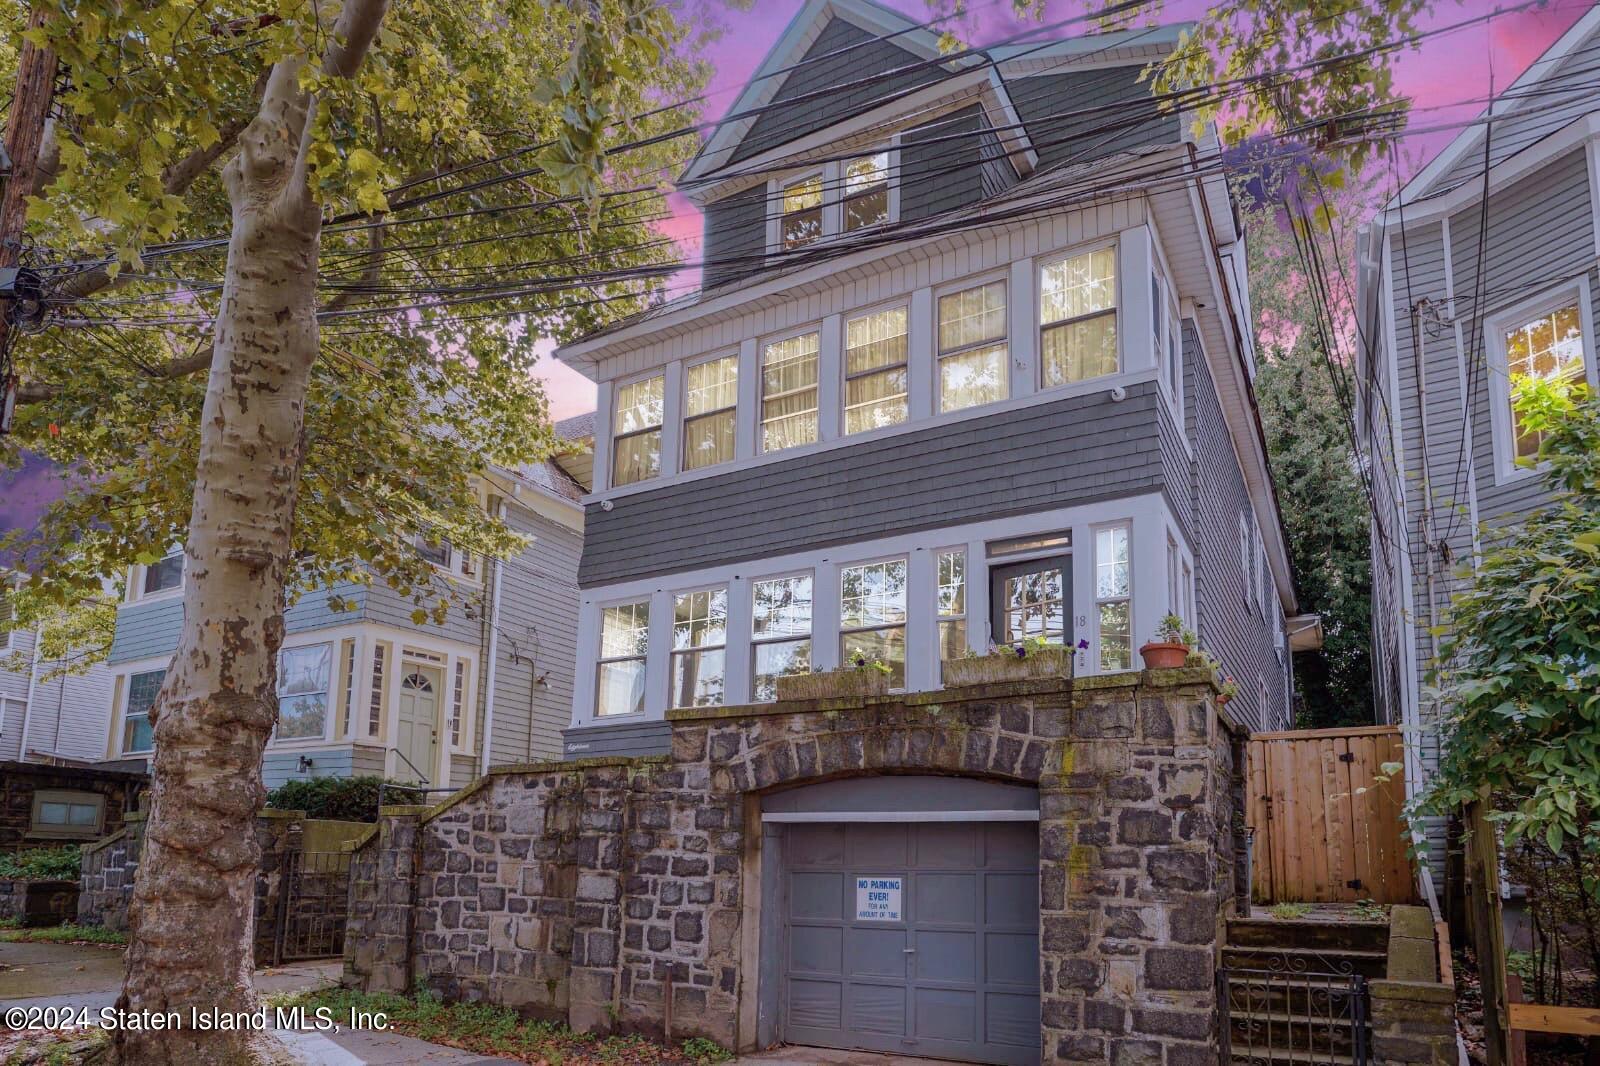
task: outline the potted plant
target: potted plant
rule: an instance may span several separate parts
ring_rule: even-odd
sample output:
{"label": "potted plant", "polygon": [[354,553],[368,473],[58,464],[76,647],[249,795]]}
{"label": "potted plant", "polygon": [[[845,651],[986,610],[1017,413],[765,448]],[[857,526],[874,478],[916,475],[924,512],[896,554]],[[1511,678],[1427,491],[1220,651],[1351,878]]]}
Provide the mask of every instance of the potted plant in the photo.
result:
{"label": "potted plant", "polygon": [[1063,645],[1049,642],[1040,637],[1031,637],[1011,644],[992,646],[987,654],[981,655],[969,651],[966,655],[944,661],[942,665],[943,684],[947,687],[959,687],[1002,682],[1070,676],[1071,650]]}
{"label": "potted plant", "polygon": [[1157,630],[1156,639],[1143,645],[1139,650],[1147,669],[1173,669],[1183,667],[1186,663],[1195,637],[1178,615],[1169,613],[1161,621]]}
{"label": "potted plant", "polygon": [[1239,687],[1233,678],[1230,676],[1223,679],[1219,692],[1216,698],[1216,702],[1219,707],[1224,706],[1238,695]]}
{"label": "potted plant", "polygon": [[884,695],[889,691],[892,673],[891,667],[881,660],[857,652],[850,655],[843,666],[835,670],[779,676],[776,680],[776,694],[779,701],[830,699]]}

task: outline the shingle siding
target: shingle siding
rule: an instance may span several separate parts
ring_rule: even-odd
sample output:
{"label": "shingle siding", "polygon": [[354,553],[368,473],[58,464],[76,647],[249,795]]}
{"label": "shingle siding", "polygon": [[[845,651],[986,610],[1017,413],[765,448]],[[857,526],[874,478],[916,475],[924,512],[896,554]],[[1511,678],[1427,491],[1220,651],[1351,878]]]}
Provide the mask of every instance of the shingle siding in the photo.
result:
{"label": "shingle siding", "polygon": [[[450,608],[443,625],[430,620],[420,624],[413,621],[412,615],[418,606],[409,596],[398,593],[378,579],[366,589],[365,608],[360,615],[338,618],[325,624],[339,624],[343,620],[375,622],[431,636],[476,646],[481,642],[484,625],[481,608],[483,596],[481,589],[465,584],[458,590],[460,599]],[[297,631],[292,624],[289,631]]]}
{"label": "shingle siding", "polygon": [[565,730],[564,755],[568,758],[583,758],[613,755],[637,756],[667,754],[671,749],[671,725],[665,720],[593,726]]}
{"label": "shingle siding", "polygon": [[702,284],[707,289],[758,274],[762,269],[766,243],[766,186],[762,184],[707,205],[704,214],[704,262]]}
{"label": "shingle siding", "polygon": [[1115,404],[1099,392],[909,432],[669,486],[617,500],[611,512],[591,505],[586,518],[587,544],[579,574],[581,588],[633,578],[960,523],[1068,506],[1158,489],[1162,483],[1162,452],[1155,408],[1163,403],[1153,382],[1131,385],[1126,400]]}
{"label": "shingle siding", "polygon": [[1036,151],[1040,170],[1064,164],[1075,164],[1149,145],[1174,143],[1181,137],[1177,114],[1159,114],[1150,93],[1150,83],[1139,81],[1143,68],[1135,65],[1014,78],[1007,82],[1008,93]]}
{"label": "shingle siding", "polygon": [[768,108],[756,119],[727,161],[735,163],[813,132],[872,107],[897,94],[941,79],[945,74],[939,66],[927,65],[921,57],[850,23],[837,18],[827,24],[773,96]]}
{"label": "shingle siding", "polygon": [[900,217],[901,221],[915,221],[978,203],[985,195],[985,158],[995,155],[993,134],[979,136],[986,127],[980,106],[973,105],[903,134],[899,149]]}
{"label": "shingle siding", "polygon": [[[1288,728],[1290,718],[1287,700],[1289,669],[1288,656],[1277,653],[1271,618],[1246,600],[1246,583],[1256,576],[1241,569],[1239,546],[1239,516],[1251,514],[1251,503],[1210,373],[1199,348],[1199,337],[1191,320],[1184,320],[1186,419],[1194,453],[1191,476],[1195,533],[1197,629],[1202,647],[1220,660],[1223,672],[1236,680],[1240,691],[1228,710],[1253,732]],[[1280,602],[1269,581],[1266,609],[1282,617]],[[1263,708],[1259,697],[1258,679],[1265,680],[1269,699]]]}

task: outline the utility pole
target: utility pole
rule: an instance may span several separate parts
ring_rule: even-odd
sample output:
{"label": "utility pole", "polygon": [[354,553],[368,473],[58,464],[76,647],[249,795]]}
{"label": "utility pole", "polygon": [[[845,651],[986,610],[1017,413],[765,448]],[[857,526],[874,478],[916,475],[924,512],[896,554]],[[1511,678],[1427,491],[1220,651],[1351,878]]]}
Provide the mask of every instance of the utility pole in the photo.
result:
{"label": "utility pole", "polygon": [[[24,282],[21,260],[27,197],[35,191],[40,153],[52,101],[58,61],[54,50],[36,44],[25,36],[20,50],[16,84],[4,144],[10,167],[0,199],[0,297],[5,300],[4,313],[0,315],[0,435],[10,431],[18,381],[11,355],[17,337],[16,317],[28,290],[37,287]],[[47,21],[48,7],[39,3],[30,14],[28,29],[42,31]],[[37,291],[30,294],[36,301]]]}

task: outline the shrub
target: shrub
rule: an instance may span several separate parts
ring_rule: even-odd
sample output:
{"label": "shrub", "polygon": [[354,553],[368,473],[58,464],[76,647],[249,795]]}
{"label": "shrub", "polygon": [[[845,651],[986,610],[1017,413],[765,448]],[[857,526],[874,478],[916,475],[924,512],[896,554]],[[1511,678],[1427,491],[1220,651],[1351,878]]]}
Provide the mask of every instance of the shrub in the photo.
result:
{"label": "shrub", "polygon": [[63,845],[58,847],[33,849],[14,853],[0,854],[0,879],[21,880],[78,880],[80,873],[81,854],[78,845]]}
{"label": "shrub", "polygon": [[377,776],[358,776],[347,778],[324,777],[289,781],[268,793],[266,804],[269,808],[284,810],[303,810],[309,818],[330,819],[375,822],[378,814],[380,784],[384,789],[384,801],[389,804],[423,803],[425,793],[399,782],[388,781]]}

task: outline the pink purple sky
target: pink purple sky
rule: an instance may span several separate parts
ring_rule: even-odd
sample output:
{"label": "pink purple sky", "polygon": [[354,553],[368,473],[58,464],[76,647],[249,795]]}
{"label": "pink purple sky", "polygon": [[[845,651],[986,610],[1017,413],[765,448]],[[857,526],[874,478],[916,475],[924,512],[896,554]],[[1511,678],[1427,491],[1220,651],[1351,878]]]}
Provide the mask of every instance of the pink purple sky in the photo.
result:
{"label": "pink purple sky", "polygon": [[[1503,15],[1490,22],[1436,37],[1400,57],[1396,65],[1396,87],[1414,100],[1416,126],[1431,126],[1477,114],[1491,85],[1502,90],[1590,6],[1589,0],[1554,0],[1542,7]],[[707,118],[723,114],[804,0],[756,0],[747,11],[732,10],[716,0],[686,0],[689,11],[719,25],[722,34],[705,55],[714,69],[704,110]],[[60,493],[60,482],[46,464],[28,460],[19,471],[0,472],[0,530],[33,524],[46,503]],[[537,372],[545,383],[554,419],[588,411],[595,405],[593,384],[545,355]],[[1012,15],[1010,0],[970,0],[968,19],[955,30],[967,42],[981,44],[1008,38],[1028,25]],[[664,226],[691,260],[699,255],[700,218],[682,198],[672,197],[673,216]],[[1435,3],[1421,21],[1423,29],[1447,26],[1504,6],[1491,0]],[[1449,132],[1407,138],[1403,145],[1404,171],[1413,171],[1450,139]],[[1195,19],[1204,15],[1207,5],[1203,0],[1168,0],[1162,15],[1164,21]],[[1044,15],[1046,23],[1070,18],[1086,10],[1084,3],[1047,2]],[[925,0],[887,0],[888,5],[921,22],[932,17]]]}

